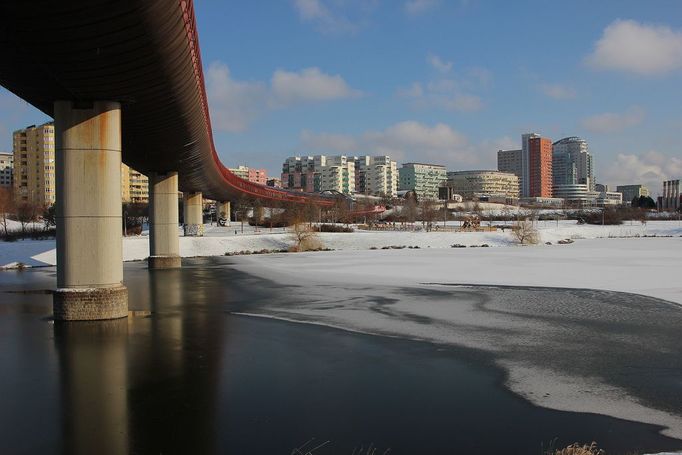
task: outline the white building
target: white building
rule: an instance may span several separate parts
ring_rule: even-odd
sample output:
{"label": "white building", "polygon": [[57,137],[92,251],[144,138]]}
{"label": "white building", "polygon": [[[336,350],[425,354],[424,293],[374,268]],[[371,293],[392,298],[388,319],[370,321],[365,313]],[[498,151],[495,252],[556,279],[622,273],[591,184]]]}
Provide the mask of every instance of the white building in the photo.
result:
{"label": "white building", "polygon": [[360,156],[354,158],[355,166],[355,189],[358,193],[367,195],[395,197],[397,195],[398,183],[398,176],[397,163],[388,156]]}
{"label": "white building", "polygon": [[319,191],[337,191],[346,194],[350,194],[355,192],[355,163],[353,159],[344,155],[327,157],[322,155],[320,160],[321,166],[319,166],[320,180]]}
{"label": "white building", "polygon": [[419,198],[437,199],[439,194],[439,188],[447,179],[447,172],[445,167],[441,165],[420,163],[404,163],[399,170],[399,190],[414,191]]}
{"label": "white building", "polygon": [[566,184],[564,185],[553,185],[553,196],[556,198],[560,198],[573,205],[586,206],[591,206],[596,205],[600,193],[594,191],[590,191],[588,184]]}

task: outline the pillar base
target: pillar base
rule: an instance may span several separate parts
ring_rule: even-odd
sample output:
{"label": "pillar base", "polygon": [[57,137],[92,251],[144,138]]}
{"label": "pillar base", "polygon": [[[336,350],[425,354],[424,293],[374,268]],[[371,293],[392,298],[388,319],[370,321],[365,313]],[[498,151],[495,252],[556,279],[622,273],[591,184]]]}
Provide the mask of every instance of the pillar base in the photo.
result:
{"label": "pillar base", "polygon": [[166,269],[181,268],[181,260],[180,256],[148,256],[148,269]]}
{"label": "pillar base", "polygon": [[103,320],[127,317],[128,313],[128,291],[124,285],[114,287],[81,289],[77,288],[67,288],[57,289],[53,295],[53,314],[55,320],[68,321]]}
{"label": "pillar base", "polygon": [[184,224],[184,236],[203,236],[204,234],[204,225],[202,224]]}

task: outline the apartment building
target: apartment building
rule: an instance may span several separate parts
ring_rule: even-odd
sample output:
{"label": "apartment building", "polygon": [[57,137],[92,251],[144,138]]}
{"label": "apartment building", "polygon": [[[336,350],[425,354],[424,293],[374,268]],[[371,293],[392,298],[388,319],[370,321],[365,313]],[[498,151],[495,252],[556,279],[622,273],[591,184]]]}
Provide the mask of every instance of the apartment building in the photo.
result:
{"label": "apartment building", "polygon": [[355,189],[357,193],[376,196],[387,196],[394,197],[397,195],[398,183],[398,176],[397,163],[388,156],[360,156],[354,158],[355,166]]}
{"label": "apartment building", "polygon": [[18,203],[28,202],[40,205],[52,205],[55,201],[55,147],[54,126],[52,121],[38,126],[34,125],[13,132],[13,154],[14,168],[13,177],[14,197]]}
{"label": "apartment building", "polygon": [[122,201],[125,203],[149,203],[149,182],[148,177],[122,163],[121,168]]}
{"label": "apartment building", "polygon": [[0,188],[4,188],[11,189],[13,186],[14,158],[14,154],[5,152],[0,152]]}
{"label": "apartment building", "polygon": [[324,157],[324,164],[319,167],[320,180],[319,191],[337,191],[346,194],[350,194],[355,192],[355,163],[352,157],[342,156],[338,156]]}
{"label": "apartment building", "polygon": [[445,166],[435,164],[417,163],[405,163],[399,170],[399,190],[414,191],[419,198],[437,199],[439,194],[438,189],[447,179],[447,172]]}

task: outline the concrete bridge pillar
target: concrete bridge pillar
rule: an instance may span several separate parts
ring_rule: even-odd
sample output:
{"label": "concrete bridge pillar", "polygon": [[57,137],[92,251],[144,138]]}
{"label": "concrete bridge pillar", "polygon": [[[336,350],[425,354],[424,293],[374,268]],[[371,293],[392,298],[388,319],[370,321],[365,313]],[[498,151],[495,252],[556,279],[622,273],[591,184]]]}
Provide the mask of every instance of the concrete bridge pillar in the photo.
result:
{"label": "concrete bridge pillar", "polygon": [[53,312],[56,320],[98,320],[125,317],[128,311],[128,289],[123,285],[121,175],[121,112],[119,103],[106,101],[78,104],[71,101],[58,101],[54,104],[56,167],[57,289],[53,296]]}
{"label": "concrete bridge pillar", "polygon": [[[224,202],[216,201],[216,214],[218,221],[218,225],[230,226],[231,222],[231,201],[222,201]],[[224,222],[226,224],[220,224]]]}
{"label": "concrete bridge pillar", "polygon": [[203,211],[203,201],[201,192],[189,193],[183,193],[184,213],[184,236],[204,236]]}
{"label": "concrete bridge pillar", "polygon": [[150,197],[150,229],[149,233],[150,249],[150,255],[148,259],[148,268],[153,269],[159,269],[176,268],[181,266],[181,259],[179,255],[179,238],[178,227],[179,223],[178,204],[178,172],[169,172],[167,173],[151,173],[149,177]]}

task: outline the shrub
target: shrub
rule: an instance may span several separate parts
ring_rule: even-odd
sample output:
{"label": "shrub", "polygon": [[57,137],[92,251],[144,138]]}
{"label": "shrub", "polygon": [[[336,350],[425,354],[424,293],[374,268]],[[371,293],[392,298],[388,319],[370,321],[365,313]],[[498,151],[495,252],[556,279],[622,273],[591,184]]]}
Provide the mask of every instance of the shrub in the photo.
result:
{"label": "shrub", "polygon": [[522,220],[514,223],[512,232],[515,239],[521,244],[537,244],[539,241],[539,234],[537,230],[534,226],[532,222],[528,220]]}
{"label": "shrub", "polygon": [[577,443],[572,444],[563,449],[550,450],[545,452],[545,455],[605,455],[605,451],[598,448],[596,442],[593,442],[589,445],[581,445]]}
{"label": "shrub", "polygon": [[313,230],[316,232],[324,232],[345,233],[350,233],[354,232],[354,228],[333,224],[323,224],[314,227]]}

